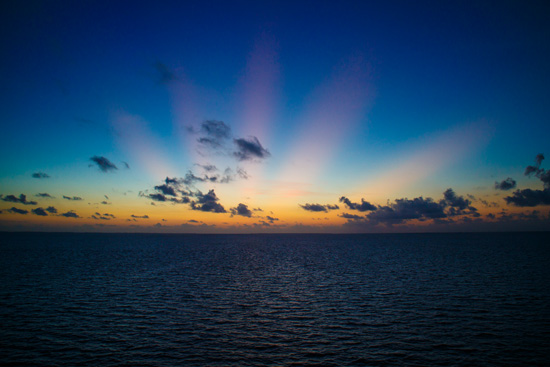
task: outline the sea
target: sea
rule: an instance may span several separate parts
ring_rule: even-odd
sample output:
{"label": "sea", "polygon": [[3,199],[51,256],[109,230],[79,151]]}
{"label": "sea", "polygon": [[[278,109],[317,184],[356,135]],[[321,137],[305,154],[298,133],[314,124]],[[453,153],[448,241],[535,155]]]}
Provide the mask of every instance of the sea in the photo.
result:
{"label": "sea", "polygon": [[550,232],[538,233],[400,234],[274,234],[226,235],[43,233],[0,233],[0,364],[7,366],[533,366],[550,365]]}

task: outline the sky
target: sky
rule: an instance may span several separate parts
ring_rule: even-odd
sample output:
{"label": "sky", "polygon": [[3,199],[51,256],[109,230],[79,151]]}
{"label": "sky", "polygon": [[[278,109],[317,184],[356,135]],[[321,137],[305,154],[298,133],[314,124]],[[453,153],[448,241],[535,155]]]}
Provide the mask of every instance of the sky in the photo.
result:
{"label": "sky", "polygon": [[550,42],[550,9],[545,1],[382,1],[219,1],[49,1],[2,2],[0,14],[1,70],[0,231],[148,232],[169,233],[335,233],[548,230],[550,226]]}

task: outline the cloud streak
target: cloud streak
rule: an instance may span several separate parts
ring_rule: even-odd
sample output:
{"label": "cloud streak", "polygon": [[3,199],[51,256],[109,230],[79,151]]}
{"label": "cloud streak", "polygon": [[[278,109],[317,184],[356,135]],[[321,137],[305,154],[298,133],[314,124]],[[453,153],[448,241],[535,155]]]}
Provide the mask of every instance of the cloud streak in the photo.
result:
{"label": "cloud streak", "polygon": [[116,170],[118,170],[118,167],[109,160],[107,158],[100,156],[94,156],[89,159],[96,164],[99,169],[103,172],[108,172]]}

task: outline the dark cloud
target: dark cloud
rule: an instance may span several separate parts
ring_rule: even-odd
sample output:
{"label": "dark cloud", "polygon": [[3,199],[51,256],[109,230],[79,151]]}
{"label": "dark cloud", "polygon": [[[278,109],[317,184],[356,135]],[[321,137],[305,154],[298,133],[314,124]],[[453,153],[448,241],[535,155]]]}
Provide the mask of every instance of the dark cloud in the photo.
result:
{"label": "dark cloud", "polygon": [[336,205],[331,205],[311,204],[307,203],[304,205],[298,204],[305,210],[315,212],[327,212],[330,210],[336,210],[340,208]]}
{"label": "dark cloud", "polygon": [[80,216],[78,214],[71,210],[72,211],[69,211],[65,213],[59,214],[62,216],[69,218],[80,218]]}
{"label": "dark cloud", "polygon": [[516,182],[516,181],[509,177],[507,179],[500,182],[495,182],[495,189],[500,190],[509,190],[515,188],[517,183]]}
{"label": "dark cloud", "polygon": [[272,217],[270,216],[266,216],[266,219],[271,223],[273,223],[275,221],[279,221],[279,218]]}
{"label": "dark cloud", "polygon": [[45,178],[49,178],[51,177],[47,174],[43,172],[36,172],[32,174],[33,179],[34,178],[41,179]]}
{"label": "dark cloud", "polygon": [[41,216],[48,216],[47,211],[40,207],[37,208],[33,209],[32,208],[31,212],[36,215]]}
{"label": "dark cloud", "polygon": [[21,214],[25,215],[28,214],[28,210],[20,209],[19,209],[15,207],[10,208],[12,209],[8,209],[8,211],[14,213]]}
{"label": "dark cloud", "polygon": [[222,121],[212,120],[207,120],[202,122],[201,126],[200,131],[202,135],[196,140],[204,146],[215,149],[220,149],[231,136],[231,128]]}
{"label": "dark cloud", "polygon": [[121,162],[123,163],[125,168],[128,169],[130,169],[130,167],[128,163],[124,161]]}
{"label": "dark cloud", "polygon": [[218,203],[219,199],[215,194],[214,190],[210,190],[207,194],[202,194],[200,191],[194,195],[199,200],[191,202],[191,209],[196,210],[208,212],[221,213],[226,213],[226,211],[222,205]]}
{"label": "dark cloud", "polygon": [[237,146],[237,150],[233,154],[238,160],[242,161],[254,159],[261,159],[269,157],[271,154],[264,148],[256,137],[250,137],[248,140],[243,138],[235,139],[234,140],[235,145]]}
{"label": "dark cloud", "polygon": [[34,196],[45,198],[53,198],[50,194],[46,193],[39,193]]}
{"label": "dark cloud", "polygon": [[107,172],[115,170],[118,170],[118,167],[111,162],[106,158],[101,156],[94,156],[89,159],[94,162],[102,172]]}
{"label": "dark cloud", "polygon": [[106,205],[111,205],[111,203],[106,201],[102,201],[101,204]]}
{"label": "dark cloud", "polygon": [[75,201],[79,201],[84,200],[80,197],[75,196],[71,197],[67,196],[63,195],[63,199]]}
{"label": "dark cloud", "polygon": [[90,217],[96,220],[110,220],[117,217],[112,214],[107,213],[101,214],[98,212],[95,213],[95,214]]}
{"label": "dark cloud", "polygon": [[149,219],[149,216],[147,215],[140,215],[142,216],[132,214],[131,216],[132,218],[141,219]]}
{"label": "dark cloud", "polygon": [[540,166],[542,162],[545,158],[543,154],[541,153],[540,153],[535,157],[535,161],[538,167],[539,166]]}
{"label": "dark cloud", "polygon": [[45,210],[50,213],[55,214],[58,212],[56,208],[52,206],[50,206],[45,209]]}
{"label": "dark cloud", "polygon": [[546,188],[542,190],[534,190],[530,189],[518,190],[514,192],[512,196],[505,197],[504,200],[509,204],[514,205],[520,207],[531,207],[541,205],[550,205],[550,188]]}
{"label": "dark cloud", "polygon": [[[177,196],[176,190],[174,187],[167,184],[161,184],[163,185],[154,186],[155,190],[159,191],[164,195],[173,196]],[[168,178],[165,179],[168,180]]]}
{"label": "dark cloud", "polygon": [[444,211],[444,206],[430,198],[424,199],[422,196],[411,200],[407,199],[396,199],[395,202],[386,206],[379,206],[377,210],[370,213],[365,218],[371,223],[376,224],[381,223],[387,225],[399,224],[405,221],[413,219],[421,220],[443,218],[447,217]]}
{"label": "dark cloud", "polygon": [[352,202],[347,198],[343,196],[338,200],[341,202],[345,203],[348,207],[348,208],[353,210],[357,210],[361,212],[368,211],[373,211],[377,209],[378,208],[374,205],[368,202],[363,199],[361,199],[361,204]]}
{"label": "dark cloud", "polygon": [[340,217],[352,220],[362,220],[366,219],[362,216],[346,213],[342,213],[344,214],[339,215]]}
{"label": "dark cloud", "polygon": [[5,197],[2,196],[4,195],[0,195],[0,197],[3,201],[7,202],[20,203],[26,205],[37,205],[37,201],[28,201],[25,194],[20,194],[18,198],[14,195],[8,195]]}
{"label": "dark cloud", "polygon": [[238,215],[246,217],[252,217],[252,212],[248,207],[246,204],[239,203],[237,207],[233,208],[230,209],[231,215]]}
{"label": "dark cloud", "polygon": [[540,168],[541,163],[544,159],[544,155],[542,154],[538,154],[535,159],[536,165],[537,166],[527,166],[524,173],[527,177],[528,176],[534,175],[533,174],[543,182],[544,188],[550,188],[550,171]]}
{"label": "dark cloud", "polygon": [[164,64],[160,62],[156,62],[154,65],[155,71],[156,69],[158,79],[158,83],[163,84],[167,84],[178,79],[177,75],[168,67]]}

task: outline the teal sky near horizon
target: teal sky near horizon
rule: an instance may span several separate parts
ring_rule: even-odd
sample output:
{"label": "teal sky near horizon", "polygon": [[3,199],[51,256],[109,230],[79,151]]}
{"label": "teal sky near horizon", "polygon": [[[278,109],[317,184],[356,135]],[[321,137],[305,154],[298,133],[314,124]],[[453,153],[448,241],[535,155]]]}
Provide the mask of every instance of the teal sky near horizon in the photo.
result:
{"label": "teal sky near horizon", "polygon": [[548,164],[550,125],[550,71],[550,13],[546,2],[379,2],[139,2],[120,1],[104,2],[31,2],[1,5],[2,136],[0,170],[0,229],[9,230],[148,231],[185,232],[362,232],[548,229],[550,197]]}

